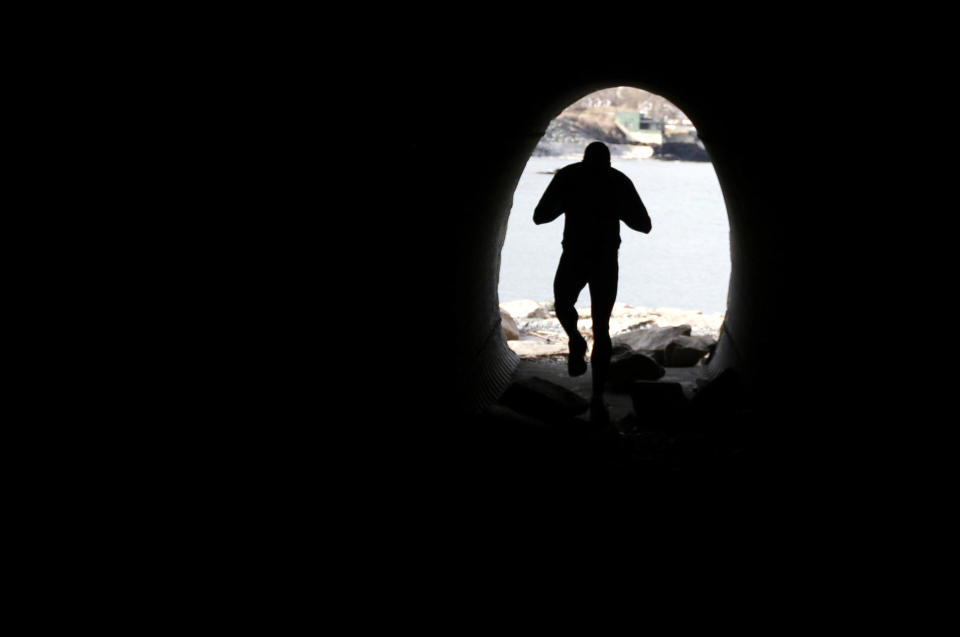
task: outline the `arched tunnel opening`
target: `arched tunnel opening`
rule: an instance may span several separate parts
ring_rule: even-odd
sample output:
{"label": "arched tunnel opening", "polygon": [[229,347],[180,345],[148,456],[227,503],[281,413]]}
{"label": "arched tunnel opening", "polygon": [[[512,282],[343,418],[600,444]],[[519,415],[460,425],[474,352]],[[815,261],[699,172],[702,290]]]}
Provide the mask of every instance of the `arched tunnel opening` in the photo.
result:
{"label": "arched tunnel opening", "polygon": [[[671,356],[672,362],[687,365],[695,355],[690,345],[708,350],[716,345],[726,307],[730,268],[729,225],[720,187],[708,155],[697,138],[695,124],[679,108],[657,95],[633,87],[613,87],[584,96],[555,117],[528,160],[513,197],[499,258],[499,301],[509,347],[523,359],[551,359],[563,355],[568,338],[557,319],[553,306],[555,270],[563,249],[564,217],[542,226],[533,221],[535,207],[560,168],[580,162],[585,147],[592,142],[604,143],[612,154],[611,167],[631,180],[657,224],[652,237],[629,229],[621,223],[617,293],[611,335],[652,326],[645,335],[653,347],[654,333],[666,327],[689,326],[694,338],[681,335],[671,353],[686,344],[685,356]],[[578,296],[579,329],[588,341],[588,355],[592,346],[589,285]],[[656,350],[657,359],[663,359],[663,351]]]}
{"label": "arched tunnel opening", "polygon": [[[613,87],[586,95],[555,116],[527,162],[513,198],[499,256],[499,305],[506,344],[520,359],[504,402],[534,417],[544,417],[522,392],[569,392],[585,400],[597,397],[603,406],[588,418],[604,418],[618,434],[632,440],[639,432],[656,433],[669,420],[683,420],[690,401],[718,372],[708,364],[718,344],[726,305],[730,267],[727,213],[715,172],[692,121],[681,110],[660,96],[632,87]],[[611,167],[630,181],[638,191],[656,229],[652,236],[633,231],[621,223],[617,294],[608,328],[616,352],[604,396],[595,397],[591,381],[595,338],[589,285],[579,293],[577,331],[586,340],[586,371],[580,376],[568,375],[569,341],[555,311],[553,285],[565,230],[562,218],[547,226],[533,221],[535,207],[560,168],[581,162],[584,148],[598,141],[611,151]]]}
{"label": "arched tunnel opening", "polygon": [[[588,122],[591,138],[573,141],[568,137],[560,144],[545,142],[547,127],[518,173],[511,175],[514,191],[490,212],[493,249],[487,251],[487,263],[492,269],[496,290],[488,290],[487,301],[493,299],[500,310],[500,321],[513,319],[500,303],[522,301],[514,305],[519,313],[532,313],[521,318],[542,317],[551,311],[552,284],[563,222],[557,223],[548,236],[558,245],[549,245],[547,236],[532,240],[530,219],[532,210],[556,168],[579,160],[579,155],[587,144],[604,134],[597,131],[605,124],[621,137],[603,140],[615,147],[613,166],[629,172],[633,181],[640,183],[665,229],[660,231],[675,246],[651,250],[649,240],[624,233],[618,300],[625,297],[638,306],[637,300],[645,298],[660,300],[676,298],[680,301],[653,304],[661,308],[690,311],[685,316],[706,310],[722,318],[725,312],[730,270],[729,234],[722,192],[711,162],[691,120],[668,101],[650,93],[627,87],[613,88],[619,93],[625,92],[633,102],[648,96],[670,105],[688,126],[683,132],[695,140],[694,150],[700,150],[705,165],[692,166],[699,171],[678,176],[676,169],[653,172],[652,163],[644,163],[667,138],[660,129],[657,144],[639,143],[620,122]],[[467,409],[483,410],[501,391],[517,358],[507,353],[503,342],[515,325],[506,331],[491,330],[487,346],[503,354],[493,378],[470,383],[470,390],[479,390],[464,403]],[[599,89],[573,102],[579,105],[602,98],[605,93]],[[663,128],[663,119],[640,124],[645,128]],[[628,107],[613,108],[614,115],[633,115]],[[662,320],[675,326],[680,312]],[[588,287],[580,294],[584,305],[589,306]],[[556,167],[552,170],[537,170],[540,163]],[[540,308],[526,307],[533,296]],[[661,192],[647,191],[653,180]],[[551,126],[559,121],[560,112],[550,119]],[[675,218],[685,213],[692,217],[684,221]],[[529,296],[516,291],[525,288],[531,290]],[[708,248],[698,254],[698,242]],[[508,238],[508,228],[519,227]],[[556,347],[540,351],[556,353]],[[519,347],[523,354],[532,348]],[[636,113],[642,121],[648,115]],[[559,341],[567,340],[561,333]]]}
{"label": "arched tunnel opening", "polygon": [[[548,140],[548,125],[518,174],[510,175],[516,187],[491,213],[492,250],[488,251],[487,274],[497,285],[487,293],[500,314],[481,349],[467,393],[466,410],[482,414],[482,427],[506,432],[508,441],[519,431],[543,425],[571,429],[575,447],[602,428],[611,458],[640,465],[641,471],[663,461],[664,451],[650,445],[651,438],[669,446],[676,461],[678,433],[689,438],[698,427],[695,421],[713,420],[715,444],[719,420],[747,414],[747,387],[741,374],[732,369],[729,347],[719,347],[730,270],[729,227],[715,218],[727,219],[722,194],[713,166],[690,118],[670,102],[654,94],[627,87],[613,87],[614,93],[595,91],[576,100],[573,105],[619,102],[615,108],[575,113],[575,126],[588,133]],[[552,282],[559,248],[529,239],[532,210],[554,170],[536,171],[544,157],[550,165],[562,166],[579,160],[585,146],[600,137],[614,149],[612,166],[643,186],[640,190],[656,226],[673,246],[650,251],[645,240],[627,235],[620,249],[621,271],[618,297],[633,300],[615,307],[614,345],[613,372],[603,397],[602,417],[586,405],[592,393],[589,373],[575,379],[568,375],[563,359],[569,356],[568,341],[552,309]],[[519,273],[536,276],[528,297],[501,299],[505,274],[517,277]],[[700,151],[701,165],[644,163],[665,147],[676,152]],[[649,103],[641,114],[639,101],[651,98],[660,111],[666,105],[674,110],[670,125],[682,131],[672,137],[665,135],[665,118],[651,117]],[[581,324],[590,351],[593,340],[588,286],[582,290]],[[650,299],[680,298],[695,300],[659,304],[656,309],[636,307],[643,284]],[[507,255],[508,273],[503,267],[511,215],[521,230],[510,235],[516,252]],[[725,453],[739,453],[742,440],[727,442]],[[556,128],[569,107],[551,116],[550,127]],[[701,294],[676,294],[685,282]],[[533,448],[556,441],[534,436]],[[652,269],[656,275],[644,280],[639,271]],[[530,188],[531,169],[542,176]],[[697,241],[710,247],[697,254]],[[648,259],[637,257],[647,248]],[[650,187],[655,178],[660,191]],[[715,310],[708,319],[703,310]],[[723,408],[726,414],[708,413]],[[551,234],[559,238],[559,226]],[[695,265],[702,262],[698,277]]]}

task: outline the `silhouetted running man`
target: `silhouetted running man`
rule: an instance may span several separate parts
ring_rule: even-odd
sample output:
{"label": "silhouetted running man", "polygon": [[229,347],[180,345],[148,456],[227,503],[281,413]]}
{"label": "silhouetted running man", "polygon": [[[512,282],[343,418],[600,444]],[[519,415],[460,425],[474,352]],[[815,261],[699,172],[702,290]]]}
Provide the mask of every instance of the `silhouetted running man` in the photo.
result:
{"label": "silhouetted running man", "polygon": [[606,418],[603,393],[609,367],[612,347],[609,331],[609,319],[616,299],[618,279],[618,254],[620,243],[620,220],[637,232],[650,233],[651,222],[642,200],[628,177],[610,166],[610,151],[603,143],[595,142],[587,146],[582,161],[562,168],[555,175],[535,209],[534,220],[537,225],[552,221],[562,214],[566,215],[562,244],[563,250],[554,281],[555,309],[557,317],[569,338],[568,371],[574,377],[586,372],[585,356],[587,343],[577,329],[576,301],[585,284],[590,286],[594,343],[592,357],[593,413],[596,418]]}

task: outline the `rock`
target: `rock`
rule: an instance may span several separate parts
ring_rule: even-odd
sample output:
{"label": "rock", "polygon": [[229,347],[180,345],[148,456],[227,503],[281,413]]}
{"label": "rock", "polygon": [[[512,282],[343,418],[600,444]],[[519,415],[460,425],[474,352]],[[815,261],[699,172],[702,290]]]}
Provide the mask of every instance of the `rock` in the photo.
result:
{"label": "rock", "polygon": [[519,329],[509,313],[501,309],[500,312],[501,324],[505,338],[509,341],[516,340],[520,337]]}
{"label": "rock", "polygon": [[632,330],[619,334],[612,339],[614,345],[622,344],[628,346],[635,351],[646,353],[664,350],[669,343],[678,336],[690,336],[692,326],[685,324],[671,327],[651,327]]}
{"label": "rock", "polygon": [[724,314],[707,314],[697,311],[666,307],[649,310],[648,316],[655,319],[656,325],[660,327],[687,325],[691,326],[693,334],[707,334],[717,336],[724,319]]}
{"label": "rock", "polygon": [[553,309],[553,303],[541,303],[539,308],[530,314],[528,318],[549,319],[554,318]]}
{"label": "rock", "polygon": [[530,358],[546,356],[554,356],[568,353],[568,344],[561,342],[548,342],[535,338],[508,341],[508,347],[516,354],[522,358]]}
{"label": "rock", "polygon": [[668,367],[689,367],[694,366],[716,346],[716,340],[707,336],[678,336],[668,343],[664,350],[663,364]]}
{"label": "rock", "polygon": [[685,415],[690,405],[679,383],[671,382],[661,382],[637,381],[631,385],[630,392],[635,414],[641,423],[651,420],[668,420],[681,417]]}
{"label": "rock", "polygon": [[613,390],[624,390],[630,387],[633,382],[640,380],[655,380],[661,378],[665,373],[664,368],[648,355],[630,350],[627,346],[620,345],[614,348],[614,353],[612,354],[608,377],[608,383]]}
{"label": "rock", "polygon": [[519,413],[548,423],[575,417],[588,409],[589,403],[586,399],[559,385],[538,377],[533,377],[514,382],[506,390],[498,403]]}
{"label": "rock", "polygon": [[500,309],[507,312],[513,317],[520,319],[529,318],[550,318],[550,310],[553,304],[541,303],[531,300],[518,300],[502,303],[500,305]]}
{"label": "rock", "polygon": [[611,352],[611,361],[613,358],[627,354],[633,353],[633,349],[624,344],[613,344]]}

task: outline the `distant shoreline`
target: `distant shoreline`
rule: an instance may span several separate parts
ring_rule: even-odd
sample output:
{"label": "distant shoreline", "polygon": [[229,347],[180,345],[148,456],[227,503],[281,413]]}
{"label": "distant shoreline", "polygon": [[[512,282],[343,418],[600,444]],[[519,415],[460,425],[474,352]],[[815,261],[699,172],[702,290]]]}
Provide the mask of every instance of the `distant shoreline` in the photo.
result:
{"label": "distant shoreline", "polygon": [[[584,149],[589,142],[587,139],[582,142],[571,143],[557,142],[540,142],[531,155],[535,157],[554,157],[559,159],[582,160]],[[606,144],[611,153],[611,159],[615,161],[622,160],[643,160],[656,158],[654,148],[647,146],[628,144]]]}
{"label": "distant shoreline", "polygon": [[[647,160],[670,161],[711,162],[708,156],[703,148],[695,144],[667,143],[657,147],[631,144],[607,144],[613,161],[628,161]],[[578,143],[543,142],[537,146],[531,156],[563,159],[568,160],[578,160],[582,158],[583,150],[588,142]]]}

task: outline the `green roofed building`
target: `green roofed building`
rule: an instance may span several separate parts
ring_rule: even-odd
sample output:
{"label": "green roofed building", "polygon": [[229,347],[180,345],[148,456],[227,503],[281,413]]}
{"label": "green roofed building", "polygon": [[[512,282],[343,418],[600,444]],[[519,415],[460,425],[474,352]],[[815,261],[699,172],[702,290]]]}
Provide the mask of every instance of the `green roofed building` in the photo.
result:
{"label": "green roofed building", "polygon": [[664,140],[664,120],[648,118],[645,114],[633,112],[622,112],[615,115],[615,122],[618,128],[633,141],[642,144],[661,145]]}

